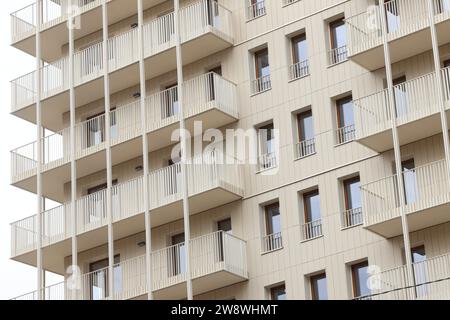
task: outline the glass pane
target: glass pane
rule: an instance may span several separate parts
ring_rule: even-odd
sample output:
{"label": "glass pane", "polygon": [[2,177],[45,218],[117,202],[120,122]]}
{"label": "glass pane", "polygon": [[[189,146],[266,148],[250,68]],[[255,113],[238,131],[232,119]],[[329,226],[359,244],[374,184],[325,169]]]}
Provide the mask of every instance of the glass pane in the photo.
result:
{"label": "glass pane", "polygon": [[280,233],[281,231],[281,217],[278,205],[274,205],[269,207],[266,209],[267,218],[266,216],[268,227],[268,231],[267,229],[268,235],[273,234]]}
{"label": "glass pane", "polygon": [[346,195],[347,197],[346,202],[347,206],[346,210],[361,208],[361,204],[360,187],[360,183],[359,179],[357,180],[353,180],[346,183]]}
{"label": "glass pane", "polygon": [[293,39],[294,57],[294,63],[305,61],[308,59],[307,44],[306,38],[303,36],[298,37]]}
{"label": "glass pane", "polygon": [[357,297],[370,295],[371,293],[370,289],[368,287],[368,281],[369,277],[368,268],[368,264],[366,263],[364,264],[358,265],[353,267],[353,275],[354,279],[353,279],[355,287],[355,294]]}
{"label": "glass pane", "polygon": [[336,23],[332,25],[332,36],[333,38],[332,49],[340,48],[346,45],[346,28],[344,23],[342,22],[336,22]]}
{"label": "glass pane", "polygon": [[320,204],[320,198],[319,193],[313,193],[315,194],[310,194],[305,196],[306,222],[305,220],[306,223],[314,221],[321,219]]}
{"label": "glass pane", "polygon": [[416,178],[415,165],[413,160],[405,162],[402,164],[403,170],[403,178],[404,182],[405,198],[406,204],[411,204],[415,202],[417,197],[417,189]]}
{"label": "glass pane", "polygon": [[353,103],[351,99],[348,99],[344,100],[338,101],[339,125],[340,128],[346,127],[354,125],[354,124]]}
{"label": "glass pane", "polygon": [[325,275],[321,275],[322,276],[313,277],[312,280],[313,300],[328,300],[327,289],[326,277]]}
{"label": "glass pane", "polygon": [[301,141],[313,139],[314,138],[314,134],[313,117],[311,112],[305,112],[307,113],[300,114],[299,117],[299,121],[300,139]]}
{"label": "glass pane", "polygon": [[268,52],[267,50],[263,50],[263,51],[256,53],[255,57],[256,61],[257,73],[257,78],[259,78],[267,76],[270,74],[269,69],[269,63]]}

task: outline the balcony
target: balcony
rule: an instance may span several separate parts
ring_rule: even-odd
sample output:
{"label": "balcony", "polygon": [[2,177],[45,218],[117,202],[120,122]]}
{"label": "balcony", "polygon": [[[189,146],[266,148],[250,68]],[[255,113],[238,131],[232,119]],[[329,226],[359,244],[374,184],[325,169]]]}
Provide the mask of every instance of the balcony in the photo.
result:
{"label": "balcony", "polygon": [[[190,240],[191,274],[193,282],[193,289],[195,295],[224,287],[248,280],[246,242],[232,235],[222,232],[217,232]],[[185,249],[184,243],[152,252],[152,289],[155,299],[182,299],[186,297],[186,276],[184,255]],[[146,273],[146,255],[118,263],[114,266],[115,292],[113,299],[117,300],[136,299],[146,299],[147,290]],[[82,275],[79,284],[79,289],[76,294],[68,289],[67,282],[63,282],[56,285],[45,288],[43,294],[46,300],[101,300],[110,299],[106,287],[109,268],[100,270]],[[12,300],[37,300],[37,291],[16,298]]]}
{"label": "balcony", "polygon": [[249,5],[247,8],[246,17],[247,15],[247,21],[250,21],[259,17],[266,15],[266,8],[265,1],[263,0],[259,0],[254,3]]}
{"label": "balcony", "polygon": [[[231,21],[232,15],[230,11],[215,2],[213,6],[206,0],[199,0],[180,10],[181,39],[183,51],[183,64],[186,65],[232,46],[233,42],[232,25]],[[62,115],[69,110],[69,65],[68,57],[64,57],[44,66],[41,71],[42,118],[44,127],[55,132],[59,131],[63,128]],[[170,13],[144,24],[144,50],[146,70],[152,70],[146,76],[153,78],[176,69],[174,23],[174,14]],[[110,85],[111,93],[118,92],[135,85],[139,84],[138,60],[139,56],[138,39],[138,31],[136,28],[108,39]],[[77,105],[80,106],[104,98],[103,81],[104,68],[102,59],[103,55],[103,41],[75,53],[74,58],[74,80]],[[12,99],[12,114],[34,123],[35,119],[35,107],[37,92],[35,71],[11,81]],[[112,0],[111,3],[118,3],[118,0]]]}
{"label": "balcony", "polygon": [[[450,207],[450,186],[447,173],[447,163],[443,160],[430,163],[402,173],[402,178],[404,182],[405,205],[404,209],[408,219],[410,232],[412,232],[450,221],[450,215],[448,214]],[[361,194],[363,206],[364,220],[364,227],[386,238],[391,238],[402,234],[401,219],[401,211],[399,193],[399,182],[396,175],[393,175],[361,186]]]}
{"label": "balcony", "polygon": [[[187,166],[190,214],[194,214],[227,204],[242,198],[243,192],[241,185],[241,169],[239,165],[221,164],[217,161],[204,160],[200,162],[200,156]],[[151,172],[149,176],[150,207],[152,218],[152,227],[163,225],[183,218],[181,178],[181,164],[177,164]],[[41,213],[42,237],[44,260],[44,269],[60,274],[64,273],[63,257],[71,254],[70,236],[72,236],[71,203],[66,203],[60,206]],[[112,198],[112,212],[115,240],[144,231],[144,197],[143,190],[144,180],[142,176],[135,179],[115,185],[111,190]],[[79,250],[84,251],[105,244],[108,218],[107,205],[107,190],[102,190],[75,200],[78,243]],[[11,254],[14,260],[35,266],[37,239],[37,220],[39,216],[35,215],[11,224]]]}
{"label": "balcony", "polygon": [[[431,34],[429,30],[429,14],[427,1],[417,0],[390,0],[384,4],[385,8],[388,37],[388,41],[390,48],[392,64],[422,53],[431,49]],[[381,7],[368,8],[367,12],[346,19],[349,42],[349,58],[367,69],[371,71],[384,67],[383,40]],[[450,36],[447,31],[450,27],[450,0],[433,0],[433,8],[437,23],[438,39],[440,45],[449,42]]]}
{"label": "balcony", "polygon": [[[435,74],[434,72],[405,82],[394,87],[394,103],[396,110],[398,133],[400,145],[404,145],[440,133],[441,129],[440,111],[441,111],[439,92]],[[354,101],[356,129],[356,138],[358,142],[378,152],[383,152],[393,148],[392,131],[392,123],[390,109],[390,101],[388,89],[373,94]],[[445,90],[445,104],[447,111],[450,106],[450,68],[445,68],[441,72]]]}
{"label": "balcony", "polygon": [[360,300],[446,300],[450,299],[450,254],[444,254],[413,264],[413,269],[415,280],[415,286],[410,286],[408,282],[408,274],[406,265],[384,271],[374,275],[372,283],[376,283],[377,289],[373,289],[372,295],[356,298]]}
{"label": "balcony", "polygon": [[283,248],[283,243],[282,234],[283,233],[280,232],[268,235],[267,235],[262,238],[261,245],[261,253],[264,254],[280,250]]}
{"label": "balcony", "polygon": [[[237,98],[236,86],[215,73],[209,73],[184,82],[184,103],[186,122],[186,128],[193,132],[194,121],[202,121],[203,130],[221,127],[236,121],[238,117]],[[147,128],[148,138],[151,142],[149,152],[174,144],[171,140],[171,133],[179,127],[179,113],[177,93],[177,86],[147,97],[146,102]],[[119,107],[111,112],[111,142],[113,154],[113,165],[138,157],[142,155],[141,134],[140,101],[136,101]],[[44,187],[44,194],[49,198],[59,202],[64,202],[63,190],[60,185],[70,180],[70,128],[66,128],[61,131],[46,137],[42,140],[43,156],[43,176],[53,182]],[[75,156],[79,164],[78,177],[82,177],[99,171],[105,168],[105,114],[76,125],[75,130],[76,151]],[[34,142],[11,151],[11,180],[14,185],[23,189],[34,192],[36,187],[37,143]]]}

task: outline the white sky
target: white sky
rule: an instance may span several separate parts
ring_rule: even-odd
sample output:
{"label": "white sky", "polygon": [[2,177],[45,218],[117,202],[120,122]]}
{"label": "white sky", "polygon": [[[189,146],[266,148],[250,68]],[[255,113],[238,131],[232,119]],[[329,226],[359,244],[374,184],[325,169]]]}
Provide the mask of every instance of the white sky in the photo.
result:
{"label": "white sky", "polygon": [[[35,126],[10,114],[10,85],[9,81],[34,70],[35,66],[34,58],[10,46],[10,13],[31,4],[34,0],[15,0],[13,1],[1,1],[0,8],[0,61],[0,113],[0,201],[2,205],[0,215],[0,300],[7,299],[30,292],[36,289],[36,269],[14,261],[10,260],[10,223],[32,215],[36,214],[36,196],[20,189],[10,186],[10,150],[34,141],[36,136]],[[46,279],[50,285],[58,280],[50,276]]]}

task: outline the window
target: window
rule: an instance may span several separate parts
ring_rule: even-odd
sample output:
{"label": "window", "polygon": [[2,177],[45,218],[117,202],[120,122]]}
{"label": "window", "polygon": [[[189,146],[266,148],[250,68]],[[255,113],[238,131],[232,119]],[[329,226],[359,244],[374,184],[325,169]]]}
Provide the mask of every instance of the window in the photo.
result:
{"label": "window", "polygon": [[326,273],[316,275],[310,277],[311,289],[311,294],[312,300],[328,300],[327,287],[327,282]]}
{"label": "window", "polygon": [[270,72],[269,57],[267,48],[258,51],[254,53],[255,73],[255,79],[253,83],[252,93],[254,94],[271,89]]}
{"label": "window", "polygon": [[207,0],[206,5],[207,5],[208,15],[208,25],[210,25],[216,27],[220,27],[220,11],[219,13],[220,8],[218,3],[217,0]]}
{"label": "window", "polygon": [[337,133],[337,144],[343,144],[355,140],[355,127],[352,96],[347,97],[343,98],[336,101],[337,115],[338,128]]}
{"label": "window", "polygon": [[270,124],[263,126],[258,129],[259,151],[259,160],[260,170],[264,170],[276,167],[277,165],[275,150],[275,141],[274,126],[272,122]]}
{"label": "window", "polygon": [[353,289],[353,293],[355,298],[369,296],[371,292],[368,286],[369,273],[368,272],[368,261],[363,261],[365,262],[358,263],[351,266],[351,272]]}
{"label": "window", "polygon": [[[89,277],[88,282],[90,285],[90,294],[91,300],[101,300],[106,298],[109,296],[108,281],[108,273],[107,269],[109,266],[109,259],[104,259],[99,261],[91,263],[89,266]],[[121,292],[121,268],[116,264],[120,264],[120,256],[116,255],[114,258],[114,289],[115,292]]]}
{"label": "window", "polygon": [[271,300],[286,300],[286,291],[284,283],[283,285],[277,286],[270,289],[270,296]]}
{"label": "window", "polygon": [[264,211],[265,235],[263,242],[263,252],[268,252],[282,248],[281,223],[281,218],[279,206],[279,202],[273,204],[265,206]]}
{"label": "window", "polygon": [[218,81],[218,77],[216,76],[222,76],[222,68],[223,67],[219,66],[209,70],[207,74],[209,87],[209,101],[213,101],[215,100],[217,95],[216,92],[216,81]]}
{"label": "window", "polygon": [[436,13],[440,13],[449,12],[450,10],[450,0],[437,0],[436,7]]}
{"label": "window", "polygon": [[312,110],[308,110],[297,114],[298,141],[298,146],[296,149],[297,154],[296,155],[297,158],[302,158],[312,154],[316,152],[315,147],[315,141],[314,130]]}
{"label": "window", "polygon": [[406,88],[405,84],[406,80],[406,76],[402,76],[393,80],[394,92],[394,96],[396,111],[396,115],[397,117],[401,117],[408,114],[408,105]]}
{"label": "window", "polygon": [[169,249],[168,260],[168,266],[172,266],[168,268],[168,276],[171,277],[186,273],[186,264],[185,239],[185,235],[186,234],[183,233],[172,236],[171,241],[172,246]]}
{"label": "window", "polygon": [[[106,140],[105,117],[105,112],[102,112],[95,115],[88,117],[84,125],[86,129],[86,137],[87,139],[86,144],[86,148],[96,146],[100,144]],[[111,139],[117,138],[117,128],[116,113],[112,107],[110,115],[110,122],[111,124],[110,129]]]}
{"label": "window", "polygon": [[249,20],[262,16],[266,14],[265,1],[266,0],[250,0],[249,6],[247,10],[247,19]]}
{"label": "window", "polygon": [[181,168],[178,164],[181,162],[181,157],[176,159],[168,159],[166,170],[163,174],[164,188],[166,197],[172,196],[178,194],[181,189]]}
{"label": "window", "polygon": [[304,212],[304,219],[305,223],[303,227],[303,240],[307,240],[322,236],[322,226],[320,206],[320,198],[318,189],[313,191],[303,194]]}
{"label": "window", "polygon": [[411,249],[414,276],[415,280],[416,288],[416,294],[419,298],[427,295],[427,267],[425,263],[427,258],[425,248],[422,244],[421,246],[415,247]]}
{"label": "window", "polygon": [[[107,209],[106,211],[107,203],[106,204],[107,199],[106,194],[100,192],[107,189],[107,182],[90,188],[86,191],[88,196],[86,204],[87,206],[86,210],[88,211],[86,217],[88,219],[87,223],[94,223],[106,219],[107,215]],[[117,193],[114,188],[112,191],[112,197],[113,211],[118,208],[117,204],[118,198]],[[112,182],[113,186],[117,185],[118,181],[114,179]]]}
{"label": "window", "polygon": [[347,48],[346,43],[347,45],[346,34],[346,28],[345,23],[343,18],[334,21],[329,24],[330,31],[331,49],[329,59],[329,65],[333,65],[347,60]]}
{"label": "window", "polygon": [[360,186],[360,180],[359,176],[349,179],[343,181],[344,190],[345,210],[343,217],[344,228],[354,226],[362,223],[362,218]]}
{"label": "window", "polygon": [[306,34],[302,34],[297,36],[296,36],[291,39],[292,50],[293,60],[293,64],[291,67],[291,80],[297,79],[305,76],[309,74],[308,57],[307,43],[306,38]]}
{"label": "window", "polygon": [[414,159],[410,159],[402,162],[403,181],[404,185],[405,201],[406,205],[414,203],[418,197],[417,190],[415,164]]}
{"label": "window", "polygon": [[386,1],[384,5],[385,5],[386,15],[387,30],[389,33],[397,31],[400,28],[401,24],[400,14],[397,2],[393,0],[389,0],[391,1]]}

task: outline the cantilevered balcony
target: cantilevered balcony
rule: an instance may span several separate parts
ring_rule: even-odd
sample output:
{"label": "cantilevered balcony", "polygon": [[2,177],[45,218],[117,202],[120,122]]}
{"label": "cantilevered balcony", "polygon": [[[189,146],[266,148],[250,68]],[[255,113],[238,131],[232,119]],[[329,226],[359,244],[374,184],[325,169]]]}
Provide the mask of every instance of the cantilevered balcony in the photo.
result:
{"label": "cantilevered balcony", "polygon": [[[405,204],[404,209],[408,219],[410,232],[415,231],[450,221],[450,186],[448,180],[447,163],[443,160],[420,166],[411,170],[405,171],[401,175],[403,180],[405,200]],[[402,234],[401,217],[401,211],[399,191],[400,184],[396,175],[393,175],[361,186],[361,193],[363,206],[364,222],[364,227],[386,238],[391,238]]]}
{"label": "cantilevered balcony", "polygon": [[[236,86],[215,73],[208,73],[184,82],[184,104],[186,120],[186,127],[193,132],[194,121],[201,121],[204,130],[211,128],[219,128],[236,121],[238,117],[237,98]],[[179,127],[179,115],[177,87],[169,89],[147,97],[146,101],[147,129],[150,152],[174,144],[171,140],[171,133]],[[117,108],[111,112],[111,141],[113,153],[113,165],[138,157],[142,155],[140,105],[139,99],[134,102]],[[61,131],[42,139],[43,157],[43,175],[53,183],[44,185],[44,194],[49,198],[59,202],[64,202],[63,190],[59,187],[64,183],[70,180],[70,128],[66,128]],[[76,149],[75,156],[79,165],[78,176],[82,177],[99,171],[105,168],[105,114],[76,125],[75,130]],[[12,177],[12,183],[16,186],[34,192],[36,181],[37,151],[37,143],[35,142],[11,151]]]}
{"label": "cantilevered balcony", "polygon": [[[232,235],[222,232],[217,232],[190,240],[191,272],[194,294],[196,295],[248,280],[246,242]],[[155,299],[181,299],[186,297],[185,247],[184,243],[152,252],[152,273],[153,291]],[[79,290],[75,293],[69,290],[66,281],[43,289],[43,296],[47,300],[99,300],[110,299],[107,289],[107,285],[110,269],[106,268],[82,275],[79,284]],[[146,256],[140,256],[114,265],[115,289],[113,300],[138,299],[145,299],[147,294],[146,269]],[[18,297],[12,300],[37,300],[37,290],[28,294]]]}
{"label": "cantilevered balcony", "polygon": [[[438,84],[434,72],[421,76],[398,85],[394,86],[394,103],[395,107],[400,145],[404,145],[437,134],[442,131],[441,126],[440,114],[441,108],[441,100],[439,96]],[[356,128],[356,140],[360,143],[378,152],[382,152],[393,148],[392,131],[392,123],[389,102],[390,101],[388,89],[373,94],[354,101]],[[441,71],[441,75],[444,84],[445,98],[445,106],[448,111],[450,104],[450,68],[446,68]]]}
{"label": "cantilevered balcony", "polygon": [[[187,166],[190,213],[195,214],[241,199],[243,195],[243,190],[241,186],[241,169],[239,165],[212,163],[199,163],[200,157]],[[156,227],[183,218],[182,198],[181,165],[176,164],[165,168],[151,172],[149,176],[149,191],[152,226]],[[112,189],[112,212],[115,240],[144,231],[144,209],[143,176],[135,179],[115,185]],[[72,232],[70,202],[60,206],[41,213],[42,235],[41,241],[44,247],[44,265],[45,269],[61,274],[65,271],[61,257],[70,255],[70,239]],[[107,209],[107,189],[76,199],[76,212],[77,234],[79,241],[79,250],[83,251],[104,244],[106,237],[108,216]],[[37,244],[37,220],[39,216],[35,215],[11,224],[11,254],[14,260],[20,261],[35,266],[35,251]]]}
{"label": "cantilevered balcony", "polygon": [[[233,44],[232,21],[232,15],[230,11],[214,1],[200,0],[180,9],[180,35],[182,43],[184,65],[191,63],[229,47]],[[42,118],[44,127],[55,132],[59,131],[63,128],[62,115],[69,110],[68,90],[69,86],[69,60],[67,56],[44,66],[41,71]],[[147,73],[147,78],[153,78],[170,71],[176,69],[174,13],[170,13],[144,24],[144,40],[145,62]],[[124,33],[114,36],[108,40],[110,82],[111,94],[139,84],[138,59],[139,55],[138,42],[138,30],[134,28]],[[75,53],[74,58],[74,77],[76,101],[78,107],[104,97],[102,76],[104,72],[103,59],[103,41]],[[37,94],[35,71],[11,81],[12,97],[12,113],[17,116],[35,123],[35,106]],[[111,0],[110,3],[122,3],[121,7],[128,7],[119,0]]]}
{"label": "cantilevered balcony", "polygon": [[445,254],[439,256],[433,257],[424,261],[413,264],[414,279],[414,283],[407,280],[409,279],[406,265],[383,271],[377,274],[373,275],[372,287],[373,287],[371,295],[356,298],[359,300],[450,300],[450,254]]}
{"label": "cantilevered balcony", "polygon": [[[432,49],[431,44],[431,34],[429,28],[429,20],[428,1],[418,0],[390,0],[385,3],[386,20],[392,64]],[[349,58],[367,69],[372,71],[384,67],[383,41],[382,24],[382,8],[379,6],[369,7],[367,11],[352,17],[346,19],[348,34],[349,48]],[[450,0],[433,0],[433,9],[437,22],[438,40],[440,44],[446,43],[450,41],[450,36],[447,31],[450,27]]]}

